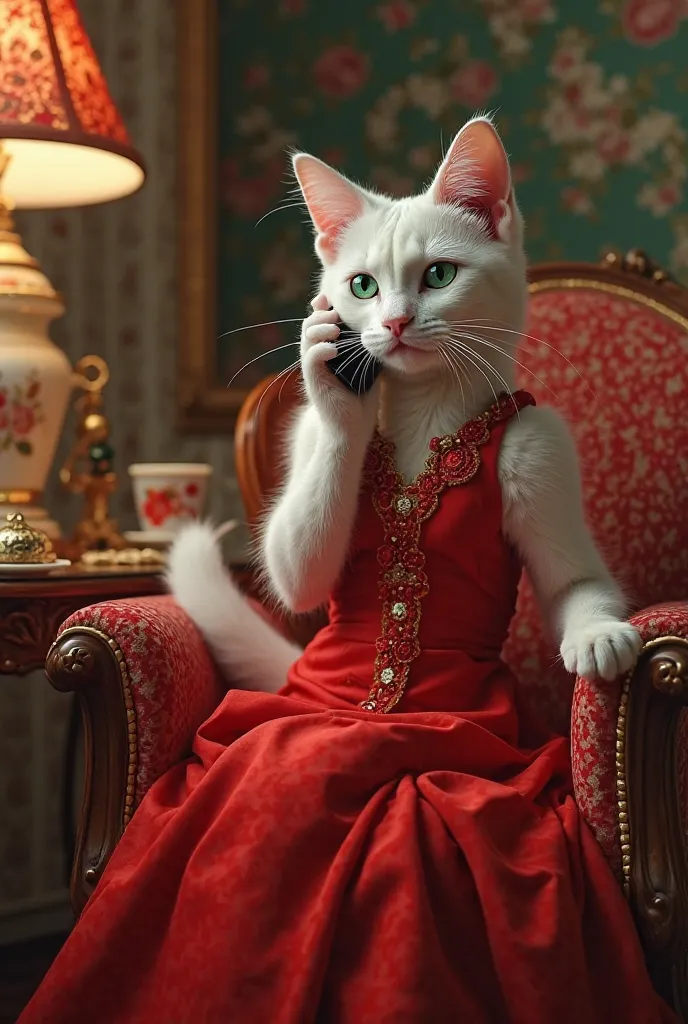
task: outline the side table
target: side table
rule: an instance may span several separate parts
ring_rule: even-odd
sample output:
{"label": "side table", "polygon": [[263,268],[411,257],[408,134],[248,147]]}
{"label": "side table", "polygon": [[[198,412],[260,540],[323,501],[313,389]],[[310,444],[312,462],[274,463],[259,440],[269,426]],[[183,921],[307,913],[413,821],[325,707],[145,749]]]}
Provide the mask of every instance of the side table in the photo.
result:
{"label": "side table", "polygon": [[[54,572],[45,577],[0,578],[0,675],[18,677],[44,667],[47,654],[62,622],[80,608],[107,600],[163,594],[167,588],[160,567],[85,567],[74,565]],[[80,728],[80,715],[77,701],[72,698],[64,754],[64,767],[60,781],[62,830],[64,845],[65,866],[71,865],[75,835],[75,818],[73,800]]]}
{"label": "side table", "polygon": [[88,605],[111,599],[148,596],[166,592],[165,583],[159,567],[152,568],[116,567],[84,567],[77,565],[57,570],[47,576],[38,578],[0,578],[0,674],[23,675],[44,665],[49,648],[62,622],[75,611]]}

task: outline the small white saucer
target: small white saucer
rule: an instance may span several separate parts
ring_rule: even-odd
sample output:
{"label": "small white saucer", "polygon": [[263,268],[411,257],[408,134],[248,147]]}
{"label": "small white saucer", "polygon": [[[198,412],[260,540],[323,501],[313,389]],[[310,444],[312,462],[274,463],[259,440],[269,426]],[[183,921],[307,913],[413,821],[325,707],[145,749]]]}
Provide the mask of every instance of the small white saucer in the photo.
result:
{"label": "small white saucer", "polygon": [[129,531],[124,533],[124,537],[132,546],[142,548],[146,547],[157,550],[163,550],[169,547],[175,538],[176,534],[172,532],[146,531]]}
{"label": "small white saucer", "polygon": [[6,576],[35,576],[48,575],[56,569],[68,567],[72,564],[70,560],[66,559],[58,559],[51,563],[0,563],[0,578]]}

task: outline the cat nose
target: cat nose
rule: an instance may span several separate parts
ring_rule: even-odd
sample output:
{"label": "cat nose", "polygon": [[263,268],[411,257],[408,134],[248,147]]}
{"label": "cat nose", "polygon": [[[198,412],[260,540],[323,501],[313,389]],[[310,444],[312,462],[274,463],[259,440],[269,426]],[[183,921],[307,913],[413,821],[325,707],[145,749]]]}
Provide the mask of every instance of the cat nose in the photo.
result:
{"label": "cat nose", "polygon": [[396,338],[400,338],[402,333],[405,328],[414,318],[412,315],[405,315],[387,319],[382,322],[382,326],[388,328]]}

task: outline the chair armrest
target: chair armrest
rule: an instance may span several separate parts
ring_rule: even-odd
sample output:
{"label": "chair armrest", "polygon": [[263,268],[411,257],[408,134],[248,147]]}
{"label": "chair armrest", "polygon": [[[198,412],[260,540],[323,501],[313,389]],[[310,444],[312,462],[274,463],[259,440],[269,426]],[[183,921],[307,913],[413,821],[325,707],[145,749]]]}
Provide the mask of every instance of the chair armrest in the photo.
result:
{"label": "chair armrest", "polygon": [[655,986],[679,1012],[688,1013],[688,979],[682,960],[688,939],[688,748],[688,601],[648,607],[631,619],[645,642],[636,669],[610,685],[577,680],[574,696],[571,737],[574,784],[578,805],[617,871],[632,906]]}
{"label": "chair armrest", "polygon": [[203,640],[193,623],[169,596],[106,602],[79,610],[65,622],[47,657],[46,670],[50,681],[57,690],[76,693],[82,709],[85,744],[85,785],[71,884],[74,909],[80,910],[91,893],[132,814],[148,788],[166,770],[189,754],[196,729],[215,709],[226,691]]}

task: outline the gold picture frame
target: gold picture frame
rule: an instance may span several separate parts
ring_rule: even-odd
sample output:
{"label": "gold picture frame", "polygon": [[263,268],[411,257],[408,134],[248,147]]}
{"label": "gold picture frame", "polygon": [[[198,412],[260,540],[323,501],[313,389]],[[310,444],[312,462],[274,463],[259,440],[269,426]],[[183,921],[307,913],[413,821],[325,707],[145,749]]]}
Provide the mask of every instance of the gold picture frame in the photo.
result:
{"label": "gold picture frame", "polygon": [[177,370],[178,427],[185,433],[230,433],[246,393],[244,389],[227,387],[217,376],[217,255],[218,149],[217,141],[218,21],[217,0],[179,0],[178,23],[180,82],[179,105],[179,332]]}

